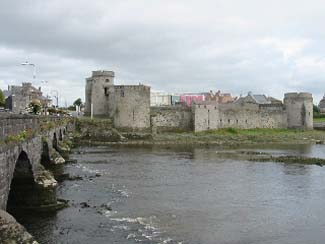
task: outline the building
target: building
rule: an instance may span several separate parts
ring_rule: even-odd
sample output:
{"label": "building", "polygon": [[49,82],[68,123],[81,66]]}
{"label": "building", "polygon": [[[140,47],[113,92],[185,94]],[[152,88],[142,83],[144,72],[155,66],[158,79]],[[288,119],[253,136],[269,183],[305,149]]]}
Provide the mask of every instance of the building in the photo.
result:
{"label": "building", "polygon": [[180,95],[180,103],[186,104],[189,107],[191,107],[194,102],[200,102],[205,101],[207,96],[208,96],[208,93],[185,93]]}
{"label": "building", "polygon": [[150,106],[171,106],[172,104],[172,94],[165,93],[159,92],[151,92],[150,97]]}
{"label": "building", "polygon": [[214,101],[222,104],[226,103],[230,103],[234,102],[237,98],[238,97],[232,97],[230,93],[221,93],[221,91],[219,90],[214,94],[212,90],[211,89],[209,93],[206,97],[206,101]]}
{"label": "building", "polygon": [[142,84],[136,85],[114,85],[114,79],[115,75],[113,71],[106,71],[101,70],[97,71],[93,71],[92,76],[86,79],[85,102],[85,115],[92,115],[98,117],[110,117],[114,122],[114,126],[121,129],[143,129],[150,128],[150,87]]}
{"label": "building", "polygon": [[43,107],[46,107],[50,106],[51,100],[47,98],[42,95],[41,87],[37,88],[33,87],[31,83],[22,83],[22,86],[18,86],[14,85],[8,87],[8,91],[5,91],[4,93],[6,97],[6,108],[10,110],[14,113],[26,113],[29,105],[33,100],[37,100],[41,103]]}
{"label": "building", "polygon": [[235,100],[234,102],[237,103],[248,103],[265,104],[282,104],[282,101],[279,100],[275,98],[268,96],[267,96],[263,94],[254,94],[251,92],[250,91],[246,97],[241,97]]}

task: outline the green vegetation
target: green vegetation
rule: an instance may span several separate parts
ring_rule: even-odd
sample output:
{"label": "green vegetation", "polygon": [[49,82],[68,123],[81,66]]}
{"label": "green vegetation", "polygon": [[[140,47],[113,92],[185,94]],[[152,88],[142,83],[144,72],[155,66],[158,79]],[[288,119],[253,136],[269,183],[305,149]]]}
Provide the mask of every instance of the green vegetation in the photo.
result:
{"label": "green vegetation", "polygon": [[6,143],[15,142],[21,142],[27,139],[27,138],[31,138],[34,134],[32,130],[28,129],[30,130],[24,130],[19,133],[20,134],[15,135],[11,135],[5,138],[4,142]]}
{"label": "green vegetation", "polygon": [[320,112],[320,110],[317,105],[313,104],[313,114],[316,115],[314,114],[319,114]]}
{"label": "green vegetation", "polygon": [[30,112],[34,114],[39,114],[42,108],[42,106],[40,102],[41,101],[35,100],[33,100],[29,105]]}
{"label": "green vegetation", "polygon": [[83,128],[88,128],[86,129],[93,128],[97,130],[97,129],[108,130],[112,129],[112,121],[111,119],[95,118],[92,119],[88,117],[82,117],[77,119],[75,124],[76,130],[80,132]]}
{"label": "green vegetation", "polygon": [[78,105],[78,107],[82,105],[82,101],[81,98],[79,98],[75,100],[73,104],[74,107],[77,107]]}
{"label": "green vegetation", "polygon": [[5,107],[5,97],[3,92],[0,88],[0,107]]}
{"label": "green vegetation", "polygon": [[57,108],[59,109],[52,107],[52,108],[48,108],[47,111],[50,115],[58,115],[56,114],[63,115],[67,115],[68,113],[69,112],[63,109]]}
{"label": "green vegetation", "polygon": [[314,122],[325,122],[325,114],[321,114],[319,109],[318,106],[314,105],[313,106],[313,112]]}
{"label": "green vegetation", "polygon": [[40,130],[42,131],[46,131],[54,128],[55,127],[55,123],[54,122],[45,120],[45,121],[42,122],[40,126]]}
{"label": "green vegetation", "polygon": [[75,106],[72,105],[67,108],[69,111],[75,111],[76,110]]}
{"label": "green vegetation", "polygon": [[316,118],[314,118],[314,122],[325,122],[325,115],[324,117]]}
{"label": "green vegetation", "polygon": [[269,135],[290,134],[294,133],[303,132],[300,130],[280,129],[268,129],[270,128],[262,129],[244,129],[228,128],[224,128],[226,129],[211,130],[200,132],[195,133],[195,135],[199,136],[206,135],[249,135],[253,136],[260,135]]}
{"label": "green vegetation", "polygon": [[246,130],[242,129],[226,128],[228,129],[213,130],[195,133],[190,132],[184,133],[164,133],[156,135],[153,140],[154,143],[171,144],[212,144],[230,146],[245,144],[269,144],[273,143],[288,144],[320,143],[325,141],[325,131],[317,131],[313,130],[307,131],[283,129],[248,129]]}

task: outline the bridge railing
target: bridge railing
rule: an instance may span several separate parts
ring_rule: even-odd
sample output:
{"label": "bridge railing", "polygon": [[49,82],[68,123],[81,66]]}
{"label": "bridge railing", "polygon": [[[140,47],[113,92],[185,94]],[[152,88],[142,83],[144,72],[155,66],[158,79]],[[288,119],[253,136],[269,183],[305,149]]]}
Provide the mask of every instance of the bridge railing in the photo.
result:
{"label": "bridge railing", "polygon": [[40,116],[26,115],[0,114],[0,139],[4,139],[9,136],[16,135],[25,130],[37,131],[41,129],[42,125],[47,122],[51,122],[54,126],[56,125],[66,117],[50,116]]}

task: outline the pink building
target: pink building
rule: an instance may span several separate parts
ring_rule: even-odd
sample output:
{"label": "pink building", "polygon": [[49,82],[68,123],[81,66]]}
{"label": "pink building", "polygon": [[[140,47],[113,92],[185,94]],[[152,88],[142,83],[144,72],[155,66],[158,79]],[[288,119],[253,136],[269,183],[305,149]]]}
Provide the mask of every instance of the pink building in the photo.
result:
{"label": "pink building", "polygon": [[183,94],[185,95],[180,95],[180,102],[184,103],[188,106],[190,107],[191,106],[193,101],[197,101],[201,102],[206,100],[206,95],[204,94]]}

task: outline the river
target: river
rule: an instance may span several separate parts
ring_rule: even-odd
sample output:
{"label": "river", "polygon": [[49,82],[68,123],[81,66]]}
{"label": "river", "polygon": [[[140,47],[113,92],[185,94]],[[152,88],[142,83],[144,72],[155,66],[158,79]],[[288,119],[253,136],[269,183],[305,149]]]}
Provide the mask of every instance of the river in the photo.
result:
{"label": "river", "polygon": [[[71,156],[77,163],[65,165],[65,172],[75,175],[83,176],[81,180],[65,181],[58,186],[58,197],[69,200],[71,206],[51,215],[35,215],[22,216],[18,218],[41,244],[93,244],[122,243],[129,244],[139,243],[226,244],[323,244],[325,239],[325,169],[319,166],[265,162],[250,162],[237,159],[222,159],[218,157],[219,148],[213,147],[200,148],[190,147],[89,147],[83,146],[74,150]],[[300,155],[325,158],[325,145],[283,146],[261,146],[244,149],[271,153],[275,155]]]}

